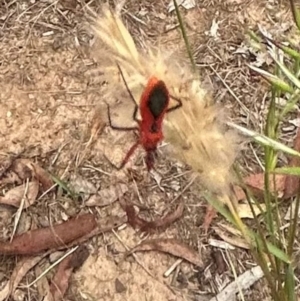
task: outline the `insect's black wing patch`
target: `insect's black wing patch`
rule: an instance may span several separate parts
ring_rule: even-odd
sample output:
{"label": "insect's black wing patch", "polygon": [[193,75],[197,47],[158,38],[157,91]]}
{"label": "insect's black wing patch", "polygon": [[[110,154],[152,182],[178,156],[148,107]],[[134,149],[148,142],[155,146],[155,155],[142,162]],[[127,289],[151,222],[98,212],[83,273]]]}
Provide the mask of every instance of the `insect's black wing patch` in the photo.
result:
{"label": "insect's black wing patch", "polygon": [[158,85],[151,91],[148,102],[148,106],[152,114],[155,119],[159,117],[165,108],[168,103],[168,96],[169,98],[167,91],[165,87],[161,85]]}

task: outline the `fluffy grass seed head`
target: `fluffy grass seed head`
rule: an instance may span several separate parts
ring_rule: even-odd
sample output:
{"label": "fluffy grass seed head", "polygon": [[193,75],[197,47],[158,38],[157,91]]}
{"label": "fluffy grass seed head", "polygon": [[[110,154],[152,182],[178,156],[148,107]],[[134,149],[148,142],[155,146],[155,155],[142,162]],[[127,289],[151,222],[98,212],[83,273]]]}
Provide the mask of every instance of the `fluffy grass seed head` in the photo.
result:
{"label": "fluffy grass seed head", "polygon": [[125,87],[119,76],[116,63],[120,65],[126,79],[127,84],[136,100],[138,100],[150,77],[155,76],[165,82],[171,95],[182,100],[183,106],[179,109],[167,115],[164,124],[164,136],[166,141],[170,142],[174,156],[188,165],[199,174],[202,184],[213,193],[228,193],[232,179],[231,168],[237,153],[238,138],[236,134],[225,127],[226,116],[221,108],[214,104],[210,96],[201,86],[201,82],[191,71],[187,63],[175,53],[166,52],[148,45],[145,51],[137,50],[133,39],[124,25],[118,12],[113,12],[106,6],[99,17],[94,20],[93,30],[102,44],[97,48],[98,54],[106,64],[105,71],[108,82],[108,93],[105,97],[117,97],[125,92]]}

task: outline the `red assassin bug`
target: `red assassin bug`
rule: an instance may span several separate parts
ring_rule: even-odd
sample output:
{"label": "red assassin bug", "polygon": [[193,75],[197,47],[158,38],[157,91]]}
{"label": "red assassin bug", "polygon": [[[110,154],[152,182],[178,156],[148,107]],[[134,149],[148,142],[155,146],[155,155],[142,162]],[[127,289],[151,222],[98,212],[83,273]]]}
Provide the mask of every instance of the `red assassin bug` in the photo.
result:
{"label": "red assassin bug", "polygon": [[158,143],[163,140],[162,124],[165,114],[175,110],[182,106],[182,103],[179,99],[172,97],[178,104],[171,108],[168,108],[170,97],[168,90],[164,82],[153,76],[149,79],[145,89],[142,94],[139,108],[140,110],[141,120],[137,119],[138,106],[126,82],[120,66],[117,65],[123,81],[131,99],[134,103],[133,119],[137,122],[138,126],[132,127],[122,127],[113,125],[111,120],[109,104],[107,104],[109,126],[114,130],[129,131],[137,130],[139,133],[139,139],[132,146],[127,153],[120,166],[114,166],[119,170],[123,168],[139,145],[142,145],[146,153],[146,163],[148,171],[152,170],[154,163],[154,157],[156,153]]}

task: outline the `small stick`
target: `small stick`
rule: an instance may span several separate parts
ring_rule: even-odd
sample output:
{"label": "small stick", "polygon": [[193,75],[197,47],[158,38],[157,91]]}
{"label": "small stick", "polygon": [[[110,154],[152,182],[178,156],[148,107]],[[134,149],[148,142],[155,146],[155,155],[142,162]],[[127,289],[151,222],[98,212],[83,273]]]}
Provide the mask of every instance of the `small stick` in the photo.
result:
{"label": "small stick", "polygon": [[165,272],[163,276],[166,278],[170,276],[177,267],[178,266],[180,265],[183,260],[184,259],[180,259],[176,260],[170,268]]}

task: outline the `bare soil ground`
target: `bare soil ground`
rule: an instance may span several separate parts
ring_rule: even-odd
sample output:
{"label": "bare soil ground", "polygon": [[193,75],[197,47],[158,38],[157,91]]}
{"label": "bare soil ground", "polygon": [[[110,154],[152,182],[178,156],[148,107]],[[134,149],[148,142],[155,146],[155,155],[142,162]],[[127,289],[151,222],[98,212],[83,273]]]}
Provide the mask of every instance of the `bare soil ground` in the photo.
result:
{"label": "bare soil ground", "polygon": [[[128,226],[93,239],[87,244],[91,254],[82,267],[73,275],[67,298],[74,300],[208,300],[235,277],[227,260],[231,261],[238,275],[253,266],[252,258],[245,250],[237,249],[220,253],[225,258],[225,268],[220,270],[213,256],[215,249],[208,244],[208,239],[216,236],[212,229],[206,235],[201,227],[206,208],[205,202],[199,198],[199,186],[193,182],[189,168],[164,156],[164,147],[160,148],[157,167],[161,180],[145,171],[141,149],[127,165],[133,169],[134,176],[129,179],[127,173],[114,171],[104,157],[104,153],[114,161],[119,162],[135,138],[131,134],[115,132],[104,126],[106,120],[101,91],[105,88],[101,58],[95,56],[94,37],[86,22],[86,5],[97,11],[101,10],[102,1],[50,0],[38,1],[34,0],[6,1],[0,2],[0,152],[2,167],[16,157],[29,158],[59,178],[83,186],[88,183],[97,189],[111,188],[120,181],[131,186],[126,197],[151,209],[151,218],[163,215],[174,207],[171,201],[175,198],[185,201],[184,217],[164,231],[159,231],[152,237],[176,237],[185,241],[200,254],[206,264],[206,270],[198,270],[188,263],[182,263],[175,273],[168,278],[163,277],[164,272],[176,261],[174,257],[157,252],[139,253],[136,258],[130,257],[124,260],[121,254],[141,241],[141,236]],[[292,20],[285,3],[280,4],[276,1],[246,0],[205,0],[196,2],[196,8],[182,11],[199,71],[212,90],[216,101],[226,106],[232,118],[238,123],[260,131],[265,114],[265,104],[268,100],[267,87],[245,65],[254,59],[248,52],[243,55],[236,51],[242,48],[246,40],[245,33],[248,28],[256,29],[258,24],[281,31]],[[168,1],[126,1],[124,19],[139,46],[147,39],[166,47],[180,47],[185,50],[178,28],[175,14],[167,11]],[[84,211],[90,210],[102,217],[123,213],[118,204],[96,209],[86,209],[84,200],[76,201],[65,195],[57,195],[54,199],[46,195],[32,206],[23,211],[17,234],[30,229],[33,223],[39,227],[47,225],[50,221],[59,221]],[[8,239],[12,231],[15,211],[1,206],[1,239]],[[19,258],[3,257],[0,272],[1,287],[9,279],[13,268]],[[245,292],[245,300],[268,300],[268,291],[262,282]],[[246,148],[240,160],[246,171],[252,171],[257,168],[252,148]],[[39,290],[34,286],[29,290],[19,289],[18,300],[40,300]],[[87,145],[96,113],[104,124],[95,141]],[[29,283],[38,273],[37,269],[25,277],[24,283]],[[40,267],[41,271],[50,266],[49,259],[45,258]],[[3,185],[1,190],[6,191],[10,186]],[[221,222],[218,217],[213,223]]]}

